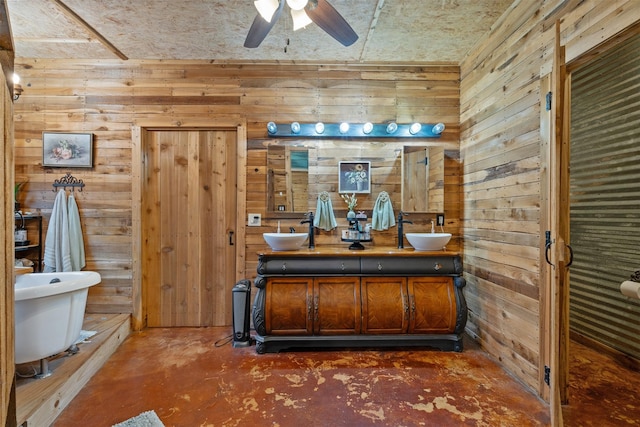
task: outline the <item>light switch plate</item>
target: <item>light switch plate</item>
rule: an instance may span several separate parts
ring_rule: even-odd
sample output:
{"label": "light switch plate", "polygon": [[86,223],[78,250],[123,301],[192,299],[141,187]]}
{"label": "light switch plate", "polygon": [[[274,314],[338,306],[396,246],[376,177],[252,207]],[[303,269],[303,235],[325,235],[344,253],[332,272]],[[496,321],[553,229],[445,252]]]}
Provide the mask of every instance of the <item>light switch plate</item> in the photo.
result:
{"label": "light switch plate", "polygon": [[257,213],[249,213],[248,216],[248,226],[261,226],[261,214]]}

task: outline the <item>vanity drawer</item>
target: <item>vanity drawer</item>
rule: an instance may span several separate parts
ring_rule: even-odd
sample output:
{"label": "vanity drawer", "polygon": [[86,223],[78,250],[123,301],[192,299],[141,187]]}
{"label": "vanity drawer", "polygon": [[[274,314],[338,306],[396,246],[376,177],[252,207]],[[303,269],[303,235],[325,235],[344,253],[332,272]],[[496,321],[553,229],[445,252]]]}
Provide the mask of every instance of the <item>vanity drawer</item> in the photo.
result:
{"label": "vanity drawer", "polygon": [[457,257],[447,256],[437,256],[433,257],[361,257],[361,274],[366,275],[393,275],[416,276],[433,275],[437,276],[448,275],[457,275],[462,273],[461,263]]}
{"label": "vanity drawer", "polygon": [[343,257],[345,258],[331,257],[297,258],[284,258],[271,257],[262,261],[258,267],[259,274],[270,275],[301,275],[318,276],[331,275],[360,274],[360,260],[356,257]]}

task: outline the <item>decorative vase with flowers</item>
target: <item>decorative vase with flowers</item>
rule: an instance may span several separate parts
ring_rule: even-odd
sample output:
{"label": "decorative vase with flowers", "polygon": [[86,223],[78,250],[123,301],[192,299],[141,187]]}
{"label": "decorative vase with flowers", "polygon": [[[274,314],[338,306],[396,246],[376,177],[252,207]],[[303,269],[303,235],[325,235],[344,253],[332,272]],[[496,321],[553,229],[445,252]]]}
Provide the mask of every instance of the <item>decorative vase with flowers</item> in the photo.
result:
{"label": "decorative vase with flowers", "polygon": [[347,218],[350,219],[354,219],[356,216],[355,210],[354,210],[357,205],[357,198],[355,197],[355,193],[350,194],[352,195],[344,194],[340,195],[347,205],[348,209]]}

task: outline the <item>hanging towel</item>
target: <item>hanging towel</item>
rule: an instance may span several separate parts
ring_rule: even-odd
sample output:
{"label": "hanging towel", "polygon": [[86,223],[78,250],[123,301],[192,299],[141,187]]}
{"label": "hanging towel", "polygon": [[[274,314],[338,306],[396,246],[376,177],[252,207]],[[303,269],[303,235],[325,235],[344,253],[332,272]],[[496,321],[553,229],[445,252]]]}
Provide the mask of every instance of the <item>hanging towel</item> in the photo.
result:
{"label": "hanging towel", "polygon": [[83,238],[78,207],[72,192],[68,199],[68,229],[69,233],[70,255],[71,265],[72,271],[81,271],[85,266],[85,255]]}
{"label": "hanging towel", "polygon": [[318,228],[325,229],[323,230],[329,231],[338,226],[334,213],[330,196],[328,192],[324,191],[319,194],[317,203],[316,214],[313,225]]}
{"label": "hanging towel", "polygon": [[386,191],[382,191],[377,198],[374,207],[372,217],[372,229],[379,231],[386,230],[393,226],[396,224],[393,210],[390,198]]}
{"label": "hanging towel", "polygon": [[70,247],[68,225],[68,208],[66,198],[66,193],[64,189],[60,189],[55,199],[50,218],[45,240],[44,263],[45,265],[44,272],[63,272],[72,271],[70,255]]}

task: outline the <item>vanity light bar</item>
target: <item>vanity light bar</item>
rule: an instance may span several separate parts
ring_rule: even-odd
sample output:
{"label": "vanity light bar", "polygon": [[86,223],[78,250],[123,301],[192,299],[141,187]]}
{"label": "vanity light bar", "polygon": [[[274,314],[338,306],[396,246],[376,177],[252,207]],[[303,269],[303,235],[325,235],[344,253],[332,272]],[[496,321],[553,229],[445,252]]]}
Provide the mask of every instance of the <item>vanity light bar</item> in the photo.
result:
{"label": "vanity light bar", "polygon": [[268,137],[320,137],[325,138],[329,137],[372,138],[439,138],[445,127],[444,123],[430,124],[421,123],[399,124],[394,122],[379,124],[366,123],[358,124],[350,124],[345,122],[339,123],[302,123],[294,122],[290,124],[278,124],[270,121],[267,125]]}

